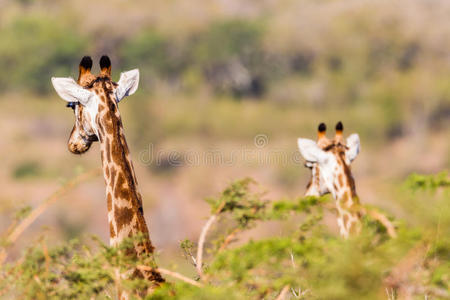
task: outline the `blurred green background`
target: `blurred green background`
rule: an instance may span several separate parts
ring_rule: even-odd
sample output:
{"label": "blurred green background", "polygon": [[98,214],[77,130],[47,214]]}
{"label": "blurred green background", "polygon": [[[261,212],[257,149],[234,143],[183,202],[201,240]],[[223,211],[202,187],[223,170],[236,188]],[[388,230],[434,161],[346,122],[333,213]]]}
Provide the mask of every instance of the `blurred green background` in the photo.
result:
{"label": "blurred green background", "polygon": [[[118,79],[121,71],[138,68],[142,74],[138,93],[120,103],[123,121],[144,200],[147,221],[162,262],[182,259],[178,249],[179,241],[185,238],[196,238],[209,211],[202,198],[216,194],[234,179],[250,175],[265,187],[272,198],[303,195],[310,172],[295,158],[297,137],[315,138],[316,125],[325,121],[331,129],[339,119],[344,123],[346,135],[356,132],[361,136],[362,152],[352,166],[361,202],[376,205],[409,224],[433,231],[440,224],[449,225],[450,211],[448,202],[405,192],[402,183],[411,172],[436,173],[450,167],[450,2],[443,0],[430,1],[292,0],[238,0],[76,1],[32,0],[0,1],[0,156],[4,159],[0,174],[0,231],[5,230],[13,220],[15,212],[25,206],[36,206],[63,182],[77,173],[100,166],[98,144],[81,157],[67,152],[66,142],[73,124],[73,113],[55,93],[49,80],[53,76],[76,77],[81,56],[92,55],[97,72],[100,55],[107,54],[112,58],[114,80]],[[54,242],[94,232],[107,242],[108,232],[103,178],[98,178],[72,191],[46,212],[24,235],[15,247],[17,252],[45,228]],[[254,235],[277,235],[288,229],[282,226],[254,229]],[[337,232],[335,217],[329,215],[325,220],[331,231]],[[212,152],[227,160],[201,160]],[[255,145],[255,137],[261,135],[266,138],[263,147]],[[192,156],[201,158],[193,163]]]}

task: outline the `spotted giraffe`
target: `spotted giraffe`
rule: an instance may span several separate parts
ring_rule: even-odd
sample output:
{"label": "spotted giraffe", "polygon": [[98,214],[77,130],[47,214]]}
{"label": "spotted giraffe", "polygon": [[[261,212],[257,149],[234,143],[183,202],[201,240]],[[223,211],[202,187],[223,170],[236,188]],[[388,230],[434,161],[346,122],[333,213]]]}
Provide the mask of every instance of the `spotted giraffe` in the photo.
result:
{"label": "spotted giraffe", "polygon": [[[126,238],[143,235],[143,240],[134,243],[134,248],[126,250],[128,255],[140,256],[153,254],[154,248],[150,240],[149,233],[144,216],[142,200],[126,140],[118,107],[118,103],[125,97],[133,94],[138,87],[139,73],[137,69],[122,73],[118,82],[113,82],[111,78],[111,61],[106,55],[100,58],[100,73],[97,77],[91,73],[92,61],[91,57],[83,57],[79,66],[79,76],[77,82],[71,78],[52,78],[53,85],[59,96],[64,100],[68,102],[67,106],[72,107],[75,115],[75,124],[69,137],[68,148],[72,153],[79,154],[86,152],[94,141],[99,141],[103,173],[106,186],[106,192],[110,238],[110,246],[117,246]],[[156,288],[165,280],[157,270],[152,271],[144,273],[133,270],[133,275],[148,278]],[[119,292],[121,299],[126,299],[127,295]]]}
{"label": "spotted giraffe", "polygon": [[312,176],[307,188],[305,195],[310,196],[320,196],[330,192],[336,201],[336,206],[338,213],[337,221],[340,231],[341,236],[347,238],[352,234],[356,234],[360,232],[361,228],[361,218],[363,211],[359,203],[359,199],[356,193],[355,182],[351,172],[350,164],[355,159],[359,152],[360,146],[359,136],[355,134],[350,135],[345,142],[343,135],[343,125],[340,121],[336,126],[336,133],[334,139],[331,140],[326,137],[326,125],[322,122],[318,128],[318,137],[317,142],[307,139],[302,138],[298,139],[298,145],[301,153],[306,161],[305,166],[311,169]]}

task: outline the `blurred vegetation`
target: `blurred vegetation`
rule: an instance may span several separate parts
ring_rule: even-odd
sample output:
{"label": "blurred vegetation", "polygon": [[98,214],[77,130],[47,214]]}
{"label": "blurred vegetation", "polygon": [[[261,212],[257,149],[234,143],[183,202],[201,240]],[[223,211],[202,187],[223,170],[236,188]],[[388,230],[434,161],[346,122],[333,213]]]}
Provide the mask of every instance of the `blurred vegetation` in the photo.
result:
{"label": "blurred vegetation", "polygon": [[[317,2],[306,0],[298,3],[287,3],[283,5],[253,4],[260,12],[251,17],[221,14],[213,10],[204,12],[206,18],[200,26],[193,26],[194,21],[185,16],[166,25],[163,21],[140,21],[121,30],[108,30],[103,22],[89,23],[89,18],[80,23],[80,7],[69,1],[65,6],[52,1],[7,1],[1,14],[0,35],[0,84],[1,92],[16,91],[36,93],[43,95],[53,93],[48,79],[52,76],[75,76],[77,62],[83,54],[98,56],[105,53],[112,56],[116,78],[119,70],[138,67],[141,71],[141,86],[151,94],[169,90],[171,94],[188,96],[191,101],[206,91],[214,102],[224,97],[234,99],[255,99],[273,102],[277,105],[307,108],[354,110],[360,115],[370,113],[374,119],[372,125],[378,127],[385,138],[393,138],[424,129],[442,129],[448,125],[450,110],[450,65],[445,51],[450,45],[448,19],[439,13],[449,9],[445,1],[436,1],[434,5],[428,5],[420,1],[402,1],[408,9],[395,11],[387,0],[360,5],[359,1],[349,1],[341,7],[333,1]],[[111,15],[110,19],[124,18],[137,12],[132,8],[118,9],[124,16]],[[185,26],[183,32],[175,29]],[[295,18],[295,10],[300,15]]]}
{"label": "blurred vegetation", "polygon": [[[419,1],[402,1],[408,9],[396,11],[387,0],[362,5],[357,1],[349,1],[340,7],[333,1],[323,1],[319,4],[305,0],[297,4],[288,2],[283,5],[253,4],[260,12],[252,17],[220,14],[213,10],[204,12],[207,17],[201,26],[190,26],[194,21],[185,16],[164,26],[162,21],[140,21],[122,30],[108,30],[102,22],[91,24],[87,20],[80,22],[80,7],[72,3],[62,5],[52,1],[7,1],[1,14],[0,35],[0,84],[1,92],[16,91],[38,93],[42,95],[53,93],[48,79],[52,76],[75,76],[76,66],[81,56],[87,54],[96,56],[106,53],[113,58],[114,70],[140,67],[142,75],[141,87],[153,93],[169,90],[173,93],[193,98],[207,90],[212,100],[219,101],[223,96],[234,99],[255,99],[303,108],[354,109],[361,115],[369,110],[374,117],[374,123],[388,139],[423,130],[419,125],[431,130],[445,128],[448,124],[450,109],[450,65],[445,51],[450,45],[448,19],[439,13],[449,9],[445,1],[438,1],[432,6]],[[120,10],[125,15],[136,13],[132,8]],[[185,25],[185,29],[180,33],[175,29]],[[301,19],[309,14],[306,22]],[[295,10],[300,16],[295,18]]]}
{"label": "blurred vegetation", "polygon": [[[276,298],[282,290],[287,290],[288,296],[303,299],[386,299],[386,291],[396,299],[412,297],[419,299],[425,295],[434,299],[449,299],[450,237],[449,226],[443,226],[439,234],[432,228],[415,228],[398,223],[398,238],[389,239],[384,232],[380,232],[372,221],[365,219],[363,232],[360,236],[345,240],[330,234],[321,219],[330,197],[316,198],[312,197],[269,201],[254,180],[246,178],[233,183],[217,198],[208,199],[213,215],[218,216],[211,241],[206,243],[205,263],[200,267],[204,272],[194,277],[197,285],[184,281],[174,281],[171,276],[166,277],[171,283],[157,289],[149,299],[251,299]],[[45,235],[36,240],[17,260],[6,264],[0,270],[0,296],[24,299],[108,299],[115,296],[116,269],[127,270],[141,266],[153,266],[153,257],[130,258],[123,253],[134,241],[125,241],[120,248],[110,248],[95,238],[84,243],[77,240],[51,248],[47,247]],[[285,235],[241,242],[236,246],[241,234],[257,224],[273,220],[286,220],[297,214],[302,214],[306,216],[296,230]],[[428,204],[434,206],[436,187],[448,196],[449,192],[448,178],[441,175],[423,175],[414,175],[408,180],[409,184],[434,193],[428,199]],[[139,279],[126,279],[121,282],[122,286],[132,294],[135,299],[142,298],[136,291],[148,288],[150,283]],[[197,246],[205,246],[186,240],[180,244],[186,259],[193,263],[193,268],[198,268],[193,254]],[[440,187],[423,185],[424,180],[428,182],[437,182]],[[435,233],[429,236],[430,229]]]}
{"label": "blurred vegetation", "polygon": [[55,26],[55,24],[60,24],[57,19],[37,16],[32,15],[16,18],[7,24],[1,29],[0,40],[0,71],[0,86],[3,91],[28,89],[30,91],[41,94],[46,94],[50,92],[50,86],[44,78],[71,73],[73,67],[79,60],[78,56],[85,51],[86,40],[68,26],[61,25]]}
{"label": "blurred vegetation", "polygon": [[431,190],[433,191],[440,187],[446,187],[450,186],[450,181],[449,176],[447,171],[444,171],[434,176],[430,176],[418,174],[414,174],[410,175],[406,183],[408,187],[414,190]]}
{"label": "blurred vegetation", "polygon": [[18,165],[15,169],[13,173],[13,176],[18,179],[26,178],[30,178],[40,176],[42,175],[42,171],[41,167],[38,162],[32,161],[28,162],[24,162]]}

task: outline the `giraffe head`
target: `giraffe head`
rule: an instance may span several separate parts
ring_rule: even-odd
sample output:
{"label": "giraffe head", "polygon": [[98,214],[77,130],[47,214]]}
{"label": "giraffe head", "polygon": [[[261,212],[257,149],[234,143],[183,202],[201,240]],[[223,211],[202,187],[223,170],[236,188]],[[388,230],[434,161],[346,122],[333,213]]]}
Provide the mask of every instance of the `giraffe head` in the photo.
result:
{"label": "giraffe head", "polygon": [[[309,139],[299,138],[298,143],[300,152],[306,161],[305,166],[312,170],[313,176],[308,188],[307,195],[315,196],[319,196],[330,192],[336,200],[344,197],[351,198],[356,196],[354,180],[351,172],[350,165],[359,153],[360,143],[358,134],[352,134],[345,141],[343,137],[343,125],[339,121],[336,126],[336,132],[335,137],[331,140],[326,137],[326,127],[324,123],[321,123],[318,128],[318,138],[317,142]],[[349,192],[349,196],[344,194]]]}
{"label": "giraffe head", "polygon": [[[82,58],[79,67],[79,74],[77,82],[72,77],[60,78],[52,77],[52,83],[56,91],[61,98],[68,102],[67,106],[73,109],[75,116],[75,123],[70,135],[68,143],[68,148],[72,153],[79,154],[86,152],[90,147],[93,142],[99,140],[99,123],[98,116],[99,110],[103,108],[110,109],[106,99],[110,96],[114,99],[115,105],[125,97],[131,95],[137,90],[139,79],[139,71],[136,69],[122,73],[118,83],[112,81],[111,76],[111,64],[110,59],[106,56],[102,56],[100,60],[100,73],[96,76],[91,73],[92,61],[90,57],[86,56]],[[116,113],[119,110],[115,109]]]}

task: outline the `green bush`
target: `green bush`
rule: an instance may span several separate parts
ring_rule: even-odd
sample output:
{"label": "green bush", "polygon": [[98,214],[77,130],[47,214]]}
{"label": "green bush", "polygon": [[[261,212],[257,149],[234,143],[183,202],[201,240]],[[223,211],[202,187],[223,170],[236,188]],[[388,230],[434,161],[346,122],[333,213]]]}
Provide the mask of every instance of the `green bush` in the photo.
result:
{"label": "green bush", "polygon": [[[194,278],[195,282],[174,281],[168,275],[167,280],[171,282],[158,289],[147,299],[275,299],[283,290],[300,299],[386,299],[386,291],[391,295],[401,295],[401,291],[409,290],[416,296],[448,297],[449,283],[448,279],[450,244],[448,236],[428,240],[426,232],[398,224],[398,238],[391,239],[370,220],[364,218],[362,234],[346,240],[329,233],[321,220],[330,198],[309,197],[292,200],[268,201],[257,184],[251,178],[233,182],[219,197],[207,200],[211,206],[212,215],[209,221],[214,220],[219,230],[211,230],[209,241],[202,246],[186,240],[180,245],[186,259],[197,269],[194,253],[196,247],[205,246],[205,254],[201,268],[203,272]],[[107,299],[115,295],[114,283],[117,269],[128,270],[140,265],[154,266],[153,257],[131,258],[125,255],[125,250],[135,241],[127,240],[118,249],[109,247],[95,239],[91,246],[75,241],[47,250],[45,240],[39,239],[27,249],[19,260],[8,264],[0,270],[0,296],[27,299]],[[269,220],[284,220],[295,214],[304,214],[298,228],[282,236],[268,237],[231,246],[239,237],[242,232]],[[448,190],[448,178],[443,175],[429,177],[415,174],[408,182],[424,188],[439,186]],[[130,292],[136,300],[140,298],[138,291],[149,287],[149,282],[134,278],[122,280],[122,286]]]}

